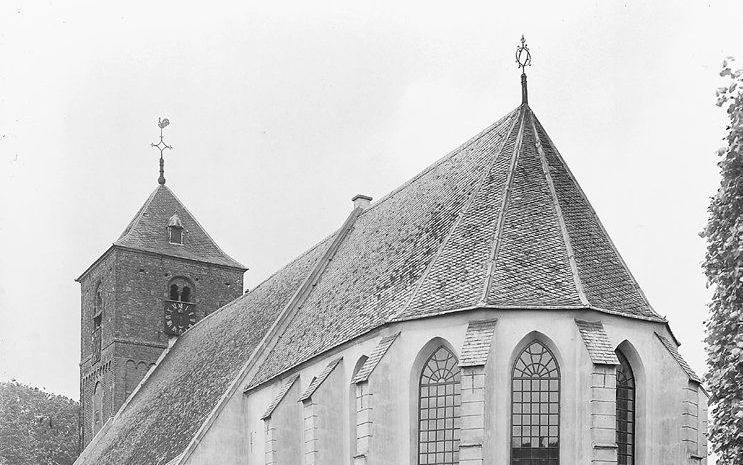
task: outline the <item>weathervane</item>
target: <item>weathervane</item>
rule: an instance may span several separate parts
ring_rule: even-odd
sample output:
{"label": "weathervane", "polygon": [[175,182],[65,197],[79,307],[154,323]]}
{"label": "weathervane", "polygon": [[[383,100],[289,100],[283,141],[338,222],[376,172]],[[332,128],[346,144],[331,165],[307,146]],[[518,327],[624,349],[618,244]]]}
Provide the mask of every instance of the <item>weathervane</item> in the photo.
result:
{"label": "weathervane", "polygon": [[522,71],[521,77],[522,91],[522,104],[528,104],[527,80],[525,70],[526,66],[531,66],[531,54],[522,34],[521,42],[516,51],[516,61],[519,67]]}
{"label": "weathervane", "polygon": [[165,184],[164,169],[164,162],[163,153],[165,149],[172,149],[173,147],[166,144],[163,139],[163,129],[168,126],[170,122],[167,118],[158,118],[158,126],[160,129],[160,141],[156,144],[151,142],[151,146],[157,148],[160,152],[160,159],[159,163],[160,167],[160,172],[158,182],[161,186]]}

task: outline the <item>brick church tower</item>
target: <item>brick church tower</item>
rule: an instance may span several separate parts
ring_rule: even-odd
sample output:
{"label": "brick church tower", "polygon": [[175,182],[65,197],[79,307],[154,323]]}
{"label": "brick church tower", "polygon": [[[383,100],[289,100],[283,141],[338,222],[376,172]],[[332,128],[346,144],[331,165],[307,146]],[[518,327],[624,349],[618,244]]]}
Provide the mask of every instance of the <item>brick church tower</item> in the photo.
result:
{"label": "brick church tower", "polygon": [[242,295],[245,267],[224,253],[167,186],[161,174],[160,183],[121,235],[77,280],[81,286],[80,440],[83,448],[119,409],[163,352],[182,332],[223,305]]}

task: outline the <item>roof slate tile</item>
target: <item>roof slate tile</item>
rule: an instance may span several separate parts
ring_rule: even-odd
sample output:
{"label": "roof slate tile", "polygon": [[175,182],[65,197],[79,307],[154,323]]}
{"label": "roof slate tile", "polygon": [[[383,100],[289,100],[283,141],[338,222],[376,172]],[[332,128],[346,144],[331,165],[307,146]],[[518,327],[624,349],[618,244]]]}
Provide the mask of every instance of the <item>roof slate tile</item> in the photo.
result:
{"label": "roof slate tile", "polygon": [[604,329],[601,321],[596,321],[592,322],[577,320],[576,318],[575,322],[592,361],[594,364],[615,365],[619,365],[619,360],[615,353]]}
{"label": "roof slate tile", "polygon": [[400,332],[395,333],[381,338],[376,347],[374,348],[369,357],[356,374],[350,383],[355,384],[367,381],[370,375],[380,362],[395,340],[399,336]]}
{"label": "roof slate tile", "polygon": [[459,365],[461,367],[481,366],[486,365],[488,359],[497,320],[471,321],[468,325],[462,350]]}
{"label": "roof slate tile", "polygon": [[677,346],[670,341],[666,338],[656,332],[655,334],[661,342],[671,355],[681,367],[687,375],[691,381],[701,383],[701,379],[692,369],[681,355],[678,350]]}

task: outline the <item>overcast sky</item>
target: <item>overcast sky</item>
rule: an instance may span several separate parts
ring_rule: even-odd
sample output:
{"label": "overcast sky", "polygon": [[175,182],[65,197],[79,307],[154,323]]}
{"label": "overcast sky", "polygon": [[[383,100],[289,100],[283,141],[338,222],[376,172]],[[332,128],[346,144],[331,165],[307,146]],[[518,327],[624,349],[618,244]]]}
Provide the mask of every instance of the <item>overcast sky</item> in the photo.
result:
{"label": "overcast sky", "polygon": [[530,104],[560,150],[655,309],[667,317],[693,369],[704,373],[703,321],[709,296],[700,267],[705,245],[698,235],[706,221],[706,205],[718,182],[715,151],[723,144],[725,114],[714,105],[720,63],[727,54],[743,57],[738,25],[732,22],[743,14],[740,1],[692,2],[525,2],[449,3],[445,8],[428,1],[401,7],[397,2],[299,2],[294,4],[197,2],[39,2],[2,1],[0,14],[0,380],[13,378],[77,399],[79,380],[79,285],[74,281],[117,237],[157,184],[157,151],[148,146],[157,139],[157,116],[170,118],[165,140],[176,148],[167,154],[166,175],[169,185],[226,252],[250,268],[244,279],[250,288],[341,225],[351,208],[350,198],[359,192],[380,198],[520,103],[519,73],[514,62],[514,50],[523,32],[534,55],[529,71]]}

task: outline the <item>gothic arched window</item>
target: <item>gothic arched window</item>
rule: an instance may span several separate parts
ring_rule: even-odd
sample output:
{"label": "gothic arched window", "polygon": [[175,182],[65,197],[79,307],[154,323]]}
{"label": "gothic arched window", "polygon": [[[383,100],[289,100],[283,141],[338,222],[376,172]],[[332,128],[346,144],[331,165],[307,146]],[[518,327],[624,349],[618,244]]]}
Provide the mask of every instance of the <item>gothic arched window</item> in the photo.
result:
{"label": "gothic arched window", "polygon": [[559,461],[559,414],[560,376],[558,364],[550,350],[541,342],[534,340],[521,352],[514,365],[512,377],[512,430],[511,465],[557,465]]}
{"label": "gothic arched window", "polygon": [[634,375],[627,359],[620,351],[615,351],[620,363],[616,370],[616,440],[618,449],[617,460],[618,465],[634,465],[635,435],[635,382]]}
{"label": "gothic arched window", "polygon": [[460,416],[461,400],[461,374],[457,358],[446,346],[439,346],[427,360],[422,370],[419,385],[418,434],[418,464],[452,465],[459,463],[459,449],[461,422]]}

